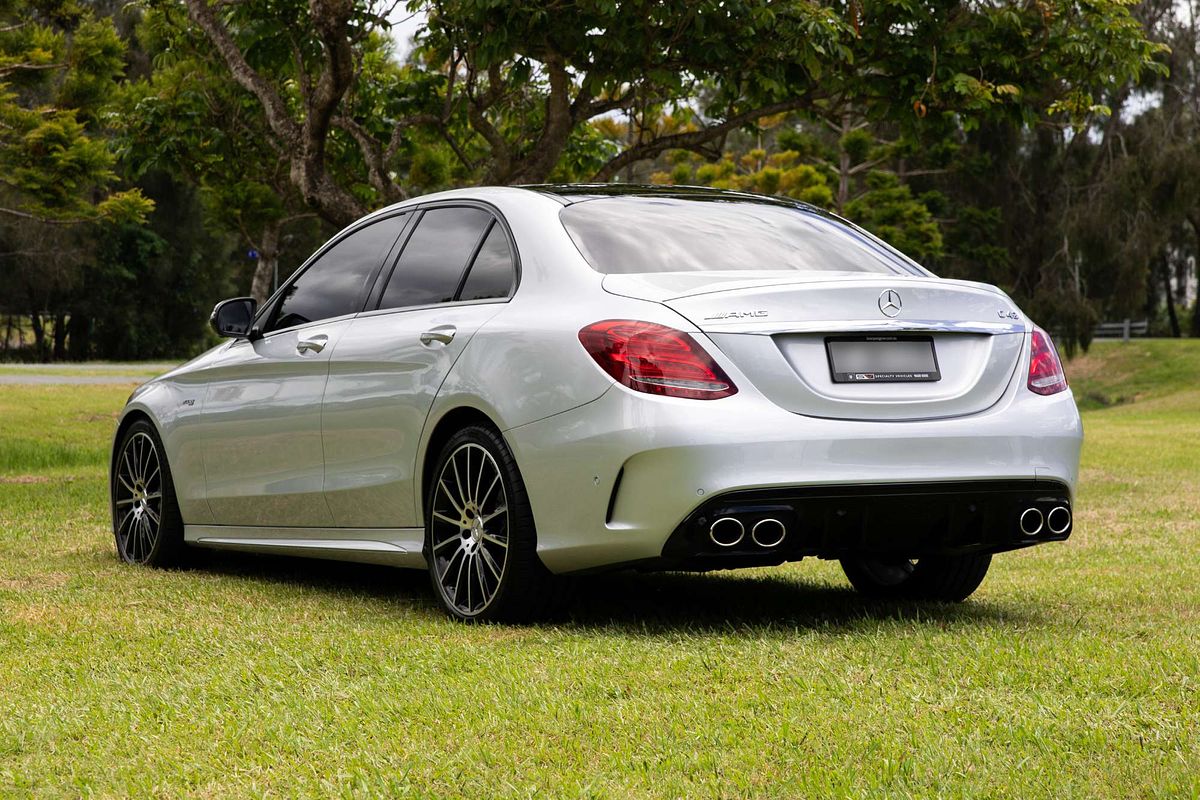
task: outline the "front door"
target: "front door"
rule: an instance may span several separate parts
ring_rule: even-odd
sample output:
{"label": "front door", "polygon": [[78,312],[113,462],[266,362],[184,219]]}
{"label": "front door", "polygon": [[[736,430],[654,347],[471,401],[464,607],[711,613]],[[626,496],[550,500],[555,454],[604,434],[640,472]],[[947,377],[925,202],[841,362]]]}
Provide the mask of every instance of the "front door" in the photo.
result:
{"label": "front door", "polygon": [[333,520],[323,496],[323,458],[321,438],[321,402],[327,380],[330,354],[353,318],[346,318],[273,333],[254,342],[239,339],[213,368],[204,410],[205,467],[208,502],[216,524],[243,526],[329,526]]}
{"label": "front door", "polygon": [[330,358],[362,308],[371,284],[407,221],[405,214],[371,221],[337,237],[300,270],[257,321],[262,331],[261,339],[234,341],[212,371],[203,412],[205,477],[208,503],[216,525],[326,528],[334,522],[323,492],[324,470],[321,429],[321,405],[329,374]]}

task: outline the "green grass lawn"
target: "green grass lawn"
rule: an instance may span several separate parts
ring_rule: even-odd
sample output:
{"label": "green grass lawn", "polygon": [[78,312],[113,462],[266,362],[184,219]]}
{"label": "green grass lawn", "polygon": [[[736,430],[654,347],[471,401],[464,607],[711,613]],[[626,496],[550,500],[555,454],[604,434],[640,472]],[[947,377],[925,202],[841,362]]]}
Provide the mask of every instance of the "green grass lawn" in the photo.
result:
{"label": "green grass lawn", "polygon": [[705,575],[614,576],[588,580],[568,621],[543,627],[469,627],[451,623],[436,608],[423,575],[379,568],[231,555],[213,556],[191,571],[166,572],[122,566],[112,553],[103,474],[108,437],[129,386],[0,386],[0,795],[196,796],[729,797],[756,796],[1200,797],[1200,341],[1100,344],[1068,368],[1085,406],[1086,445],[1075,535],[1070,542],[999,556],[979,593],[963,606],[871,604],[853,595],[835,565],[813,561],[770,570]]}

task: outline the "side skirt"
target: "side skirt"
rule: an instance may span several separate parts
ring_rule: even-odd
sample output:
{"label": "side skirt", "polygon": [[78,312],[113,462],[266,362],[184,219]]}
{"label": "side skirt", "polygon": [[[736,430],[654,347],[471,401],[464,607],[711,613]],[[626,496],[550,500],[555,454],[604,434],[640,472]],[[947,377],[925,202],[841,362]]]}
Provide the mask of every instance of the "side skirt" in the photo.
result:
{"label": "side skirt", "polygon": [[424,533],[422,528],[330,528],[250,527],[219,525],[185,525],[184,538],[188,544],[207,548],[381,564],[404,567],[424,568],[426,564],[422,552]]}

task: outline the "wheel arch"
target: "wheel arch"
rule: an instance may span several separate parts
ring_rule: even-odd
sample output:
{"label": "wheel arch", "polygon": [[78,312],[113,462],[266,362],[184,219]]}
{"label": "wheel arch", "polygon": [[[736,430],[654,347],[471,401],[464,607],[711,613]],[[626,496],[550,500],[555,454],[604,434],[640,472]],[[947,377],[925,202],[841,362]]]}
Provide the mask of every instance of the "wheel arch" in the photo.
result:
{"label": "wheel arch", "polygon": [[109,481],[111,485],[119,447],[127,432],[136,422],[143,420],[147,422],[155,429],[160,441],[162,441],[162,430],[156,421],[148,411],[140,407],[131,407],[126,410],[121,417],[116,428],[110,450],[109,469]]}
{"label": "wheel arch", "polygon": [[426,506],[430,485],[437,460],[445,444],[459,431],[472,424],[484,426],[491,429],[503,439],[502,429],[488,414],[476,407],[461,405],[449,410],[441,416],[431,430],[425,442],[420,462],[419,488],[420,492],[416,506],[419,511],[421,524],[425,522]]}

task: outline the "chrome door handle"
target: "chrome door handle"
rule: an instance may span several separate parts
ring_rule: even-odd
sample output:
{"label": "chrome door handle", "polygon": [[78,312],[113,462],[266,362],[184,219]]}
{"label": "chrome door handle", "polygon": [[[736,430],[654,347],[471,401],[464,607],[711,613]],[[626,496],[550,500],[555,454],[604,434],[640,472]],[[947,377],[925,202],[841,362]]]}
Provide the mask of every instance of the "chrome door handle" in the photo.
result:
{"label": "chrome door handle", "polygon": [[451,343],[457,331],[454,325],[439,325],[426,332],[421,333],[419,339],[422,344],[428,346],[436,341],[445,344]]}
{"label": "chrome door handle", "polygon": [[302,354],[310,351],[320,353],[325,347],[328,341],[328,337],[324,335],[319,335],[309,339],[305,339],[299,340],[296,346],[297,352]]}

